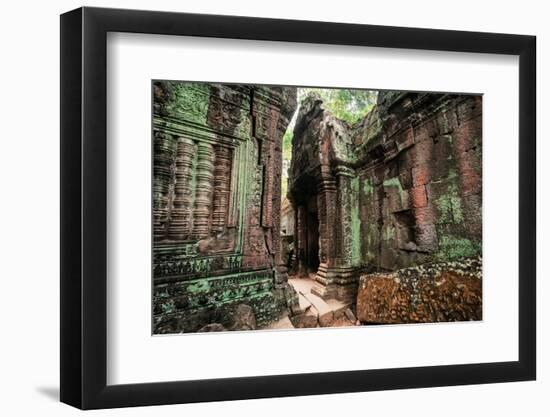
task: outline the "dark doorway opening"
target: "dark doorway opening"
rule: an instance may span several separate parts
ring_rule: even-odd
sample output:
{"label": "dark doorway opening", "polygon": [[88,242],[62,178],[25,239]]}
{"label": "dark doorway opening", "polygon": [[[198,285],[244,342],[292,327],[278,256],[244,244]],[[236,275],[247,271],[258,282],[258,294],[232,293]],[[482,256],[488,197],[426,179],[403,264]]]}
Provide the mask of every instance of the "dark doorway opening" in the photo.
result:
{"label": "dark doorway opening", "polygon": [[316,273],[318,269],[320,261],[319,258],[319,224],[317,206],[317,196],[313,196],[309,200],[306,207],[306,257],[305,262],[308,273]]}

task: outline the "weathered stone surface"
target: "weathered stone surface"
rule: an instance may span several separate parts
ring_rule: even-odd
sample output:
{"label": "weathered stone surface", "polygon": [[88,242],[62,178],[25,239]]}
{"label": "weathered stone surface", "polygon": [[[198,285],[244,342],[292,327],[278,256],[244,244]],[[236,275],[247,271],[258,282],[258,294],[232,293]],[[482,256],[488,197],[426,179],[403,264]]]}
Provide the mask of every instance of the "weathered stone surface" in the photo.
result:
{"label": "weathered stone surface", "polygon": [[282,330],[293,329],[295,328],[288,316],[284,316],[284,317],[262,328],[262,330]]}
{"label": "weathered stone surface", "polygon": [[357,319],[355,315],[350,308],[347,308],[344,312],[344,313],[347,318],[351,323],[355,323]]}
{"label": "weathered stone surface", "polygon": [[334,320],[334,312],[326,302],[316,295],[308,292],[305,296],[312,304],[314,310],[315,310],[318,317],[319,327],[330,327]]}
{"label": "weathered stone surface", "polygon": [[314,328],[319,326],[318,317],[316,313],[311,310],[306,311],[306,312],[292,316],[290,319],[292,323],[295,328]]}
{"label": "weathered stone surface", "polygon": [[[452,259],[481,255],[482,220],[481,141],[482,127],[481,96],[406,92],[379,92],[377,104],[364,119],[353,125],[339,120],[323,107],[322,101],[314,95],[309,96],[301,105],[293,137],[293,158],[289,172],[289,196],[296,214],[294,242],[297,262],[293,267],[301,276],[317,270],[318,293],[325,298],[350,297],[350,289],[356,288],[359,275],[370,270],[391,270]],[[311,213],[317,221],[309,220]]]}
{"label": "weathered stone surface", "polygon": [[196,331],[199,332],[216,332],[225,331],[227,330],[222,324],[218,323],[212,323],[207,325],[206,325]]}
{"label": "weathered stone surface", "polygon": [[256,320],[255,315],[253,309],[249,306],[245,304],[239,304],[225,308],[219,313],[223,318],[225,322],[229,323],[228,330],[236,330],[240,331],[245,330],[252,330],[256,329]]}
{"label": "weathered stone surface", "polygon": [[[296,106],[296,88],[290,88],[244,85],[230,85],[165,81],[154,81],[153,92],[153,145],[154,149],[153,184],[153,279],[154,333],[194,332],[211,323],[221,323],[228,329],[243,329],[266,325],[292,310],[297,301],[292,288],[285,284],[286,274],[276,269],[282,262],[279,254],[280,226],[281,145],[282,137]],[[240,306],[235,323],[222,322],[216,316],[223,308],[245,303],[253,312],[248,316]]]}
{"label": "weathered stone surface", "polygon": [[[235,328],[261,327],[290,313],[302,327],[315,314],[316,325],[327,326],[354,321],[352,316],[325,314],[313,302],[309,308],[300,307],[298,294],[287,284],[288,271],[304,276],[315,274],[314,295],[349,303],[356,299],[359,276],[373,271],[394,270],[441,261],[481,255],[482,213],[481,150],[482,96],[403,92],[379,92],[377,104],[364,119],[352,125],[333,116],[317,96],[309,96],[301,105],[294,131],[288,189],[289,199],[281,212],[282,137],[296,106],[296,88],[155,81],[153,91],[153,217],[154,333],[193,332],[215,322],[230,330],[235,325],[218,318],[220,312],[244,303],[252,311],[256,324],[242,323]],[[451,283],[469,286],[459,280],[465,278],[448,271],[442,290]],[[389,290],[391,281],[383,281]]]}
{"label": "weathered stone surface", "polygon": [[403,269],[387,273],[369,274],[361,276],[357,300],[357,317],[363,323],[382,323],[386,324],[482,320],[482,292],[481,257],[466,258],[449,262],[425,265]]}

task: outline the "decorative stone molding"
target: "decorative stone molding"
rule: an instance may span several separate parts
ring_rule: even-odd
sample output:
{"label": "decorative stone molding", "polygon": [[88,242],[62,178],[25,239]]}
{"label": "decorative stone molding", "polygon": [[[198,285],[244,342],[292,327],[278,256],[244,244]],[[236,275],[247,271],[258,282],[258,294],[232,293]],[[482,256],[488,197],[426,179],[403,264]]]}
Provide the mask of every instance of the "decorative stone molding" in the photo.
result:
{"label": "decorative stone molding", "polygon": [[180,241],[189,239],[191,230],[195,189],[193,188],[195,159],[197,154],[197,146],[192,140],[185,138],[179,138],[177,145],[175,164],[175,174],[174,197],[168,236],[172,240]]}
{"label": "decorative stone molding", "polygon": [[174,173],[174,161],[176,149],[176,142],[173,136],[156,130],[153,135],[154,147],[154,166],[153,189],[153,231],[155,240],[160,240],[166,237],[167,228],[170,212],[172,189],[172,185]]}
{"label": "decorative stone molding", "polygon": [[156,81],[154,85],[153,125],[154,131],[154,197],[153,201],[154,239],[153,256],[155,333],[192,331],[213,309],[239,302],[252,306],[260,327],[280,317],[297,299],[286,282],[285,272],[276,268],[279,257],[280,166],[282,137],[296,105],[296,89],[290,88]]}
{"label": "decorative stone molding", "polygon": [[224,231],[226,225],[228,212],[231,174],[232,153],[231,149],[221,146],[216,146],[215,151],[214,187],[214,193],[212,207],[212,231],[219,233]]}
{"label": "decorative stone molding", "polygon": [[209,235],[211,215],[210,211],[212,200],[214,159],[215,157],[213,147],[210,143],[199,143],[197,151],[196,186],[195,197],[195,203],[193,213],[193,223],[192,236],[195,240],[199,240],[205,238]]}

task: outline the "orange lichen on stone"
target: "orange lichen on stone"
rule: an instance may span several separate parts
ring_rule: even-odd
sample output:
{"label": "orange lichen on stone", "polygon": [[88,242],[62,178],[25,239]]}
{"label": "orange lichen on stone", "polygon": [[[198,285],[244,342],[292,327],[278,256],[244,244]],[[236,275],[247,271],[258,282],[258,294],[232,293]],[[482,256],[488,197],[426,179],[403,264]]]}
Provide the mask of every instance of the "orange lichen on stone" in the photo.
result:
{"label": "orange lichen on stone", "polygon": [[478,257],[465,260],[431,265],[418,268],[409,268],[385,274],[370,274],[362,276],[360,280],[357,302],[357,317],[363,323],[382,323],[386,324],[461,321],[482,320],[482,295],[481,262]]}

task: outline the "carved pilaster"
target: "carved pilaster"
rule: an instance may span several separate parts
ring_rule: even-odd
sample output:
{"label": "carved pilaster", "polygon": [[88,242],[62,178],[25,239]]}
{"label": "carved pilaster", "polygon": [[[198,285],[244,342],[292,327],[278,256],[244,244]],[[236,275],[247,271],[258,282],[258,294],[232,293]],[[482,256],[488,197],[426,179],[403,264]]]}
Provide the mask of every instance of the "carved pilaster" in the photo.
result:
{"label": "carved pilaster", "polygon": [[351,267],[353,244],[351,208],[351,180],[354,176],[354,172],[352,169],[345,167],[338,167],[336,174],[338,187],[337,195],[339,215],[338,217],[339,221],[340,246],[338,255],[339,261],[339,266]]}
{"label": "carved pilaster", "polygon": [[284,132],[281,125],[278,125],[275,135],[276,140],[274,142],[272,160],[274,185],[272,195],[272,237],[276,255],[275,260],[277,266],[282,266],[286,264],[286,260],[282,260],[281,245],[281,188],[282,152],[282,139]]}
{"label": "carved pilaster", "polygon": [[226,228],[229,202],[229,197],[231,177],[232,150],[226,147],[218,146],[215,149],[214,189],[214,193],[212,207],[212,223],[211,227],[214,232],[221,232]]}
{"label": "carved pilaster", "polygon": [[273,151],[273,144],[270,142],[265,142],[263,152],[269,156],[264,158],[265,163],[263,173],[263,181],[262,204],[262,214],[261,223],[262,227],[268,228],[272,227],[272,222],[273,218],[272,214],[273,204],[273,185],[274,181],[273,158],[272,159]]}
{"label": "carved pilaster", "polygon": [[335,237],[336,215],[336,202],[337,198],[336,181],[333,179],[322,179],[318,186],[318,211],[319,221],[320,243],[320,263],[330,267],[334,265],[335,249]]}
{"label": "carved pilaster", "polygon": [[212,191],[214,159],[214,150],[211,144],[201,142],[198,144],[197,155],[196,182],[195,201],[193,213],[193,220],[192,239],[203,239],[209,235],[212,197]]}
{"label": "carved pilaster", "polygon": [[306,217],[306,209],[304,205],[299,205],[296,210],[296,245],[295,243],[296,258],[298,262],[298,275],[307,275],[307,267],[305,264],[305,256],[307,247],[306,238],[307,240]]}
{"label": "carved pilaster", "polygon": [[160,240],[166,237],[166,228],[169,217],[171,194],[171,190],[174,172],[174,161],[176,149],[176,142],[172,136],[155,130],[154,137],[154,164],[153,197],[153,232],[155,240]]}
{"label": "carved pilaster", "polygon": [[[352,265],[353,253],[352,213],[352,191],[351,182],[355,174],[354,170],[345,166],[339,166],[336,170],[336,181],[327,181],[319,185],[319,192],[325,194],[324,198],[326,205],[327,228],[329,235],[329,241],[324,243],[326,252],[333,251],[334,256],[328,256],[328,262],[320,264],[316,277],[317,284],[312,288],[312,293],[326,299],[333,298],[348,302],[353,301],[357,293],[356,273]],[[330,239],[334,234],[336,238],[333,245]],[[335,217],[329,213],[336,213]],[[336,191],[333,190],[336,184]],[[330,219],[334,219],[331,223]]]}
{"label": "carved pilaster", "polygon": [[175,178],[173,208],[171,214],[171,218],[168,235],[171,240],[185,240],[189,238],[191,230],[193,204],[194,192],[193,188],[194,160],[196,156],[196,145],[192,140],[185,138],[179,138],[177,145],[175,164]]}

